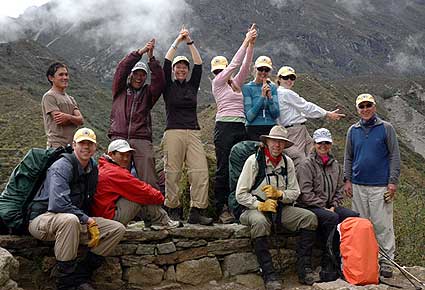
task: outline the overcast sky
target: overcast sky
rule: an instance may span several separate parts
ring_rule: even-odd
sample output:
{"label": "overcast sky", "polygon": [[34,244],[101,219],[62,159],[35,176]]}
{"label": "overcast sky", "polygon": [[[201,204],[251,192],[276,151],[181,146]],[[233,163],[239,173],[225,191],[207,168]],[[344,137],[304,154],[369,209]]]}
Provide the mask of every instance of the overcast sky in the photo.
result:
{"label": "overcast sky", "polygon": [[4,16],[17,17],[25,11],[25,9],[31,6],[39,6],[45,3],[49,2],[49,0],[8,0],[2,0],[0,3],[0,16]]}

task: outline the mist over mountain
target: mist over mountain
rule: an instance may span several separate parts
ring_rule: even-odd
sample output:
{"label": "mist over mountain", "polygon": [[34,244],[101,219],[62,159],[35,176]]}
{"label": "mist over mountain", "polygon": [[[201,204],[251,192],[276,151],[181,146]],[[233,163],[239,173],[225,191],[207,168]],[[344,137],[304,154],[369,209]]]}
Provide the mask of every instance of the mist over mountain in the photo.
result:
{"label": "mist over mountain", "polygon": [[[129,51],[141,47],[154,36],[157,40],[157,54],[162,57],[176,36],[182,23],[189,27],[208,69],[211,58],[218,54],[231,57],[239,46],[248,27],[254,22],[258,25],[259,35],[254,55],[270,55],[277,70],[281,65],[290,65],[301,71],[332,79],[363,75],[421,74],[425,73],[425,31],[425,1],[421,0],[283,0],[216,1],[194,0],[117,1],[107,0],[93,1],[53,0],[42,7],[29,9],[17,19],[1,19],[0,23],[4,24],[0,30],[0,41],[8,41],[28,37],[55,51],[60,51],[63,57],[74,60],[86,70],[94,71],[105,82],[110,80],[117,62]],[[178,53],[188,54],[187,48],[180,48]]]}

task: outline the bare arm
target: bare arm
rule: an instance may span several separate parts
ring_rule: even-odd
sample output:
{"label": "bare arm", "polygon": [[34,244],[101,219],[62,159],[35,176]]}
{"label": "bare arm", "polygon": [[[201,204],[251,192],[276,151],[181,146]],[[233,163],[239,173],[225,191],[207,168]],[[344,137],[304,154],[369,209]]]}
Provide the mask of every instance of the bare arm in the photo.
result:
{"label": "bare arm", "polygon": [[77,109],[75,109],[72,115],[58,111],[55,111],[51,112],[52,117],[56,124],[61,125],[68,125],[73,124],[78,126],[83,124],[84,122],[83,116],[82,116],[80,111]]}

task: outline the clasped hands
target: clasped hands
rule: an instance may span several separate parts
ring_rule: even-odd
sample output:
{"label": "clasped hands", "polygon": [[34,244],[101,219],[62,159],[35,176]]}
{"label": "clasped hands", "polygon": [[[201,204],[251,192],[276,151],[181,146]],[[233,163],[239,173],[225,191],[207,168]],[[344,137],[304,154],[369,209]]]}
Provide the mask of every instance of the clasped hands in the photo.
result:
{"label": "clasped hands", "polygon": [[257,207],[259,211],[276,213],[277,204],[277,200],[283,196],[283,191],[277,189],[271,185],[266,185],[262,187],[262,191],[266,194],[267,200],[263,202],[259,202],[258,207]]}

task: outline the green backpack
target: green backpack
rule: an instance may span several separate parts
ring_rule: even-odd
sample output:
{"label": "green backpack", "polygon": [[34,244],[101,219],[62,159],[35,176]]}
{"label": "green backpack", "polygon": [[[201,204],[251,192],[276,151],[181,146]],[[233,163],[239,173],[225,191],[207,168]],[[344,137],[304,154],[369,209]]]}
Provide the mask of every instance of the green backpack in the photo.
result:
{"label": "green backpack", "polygon": [[[266,169],[264,149],[261,142],[253,141],[243,141],[234,145],[231,150],[229,157],[229,185],[230,193],[228,199],[228,207],[238,220],[245,207],[238,203],[235,196],[238,179],[242,171],[244,165],[249,156],[255,154],[256,160],[259,166],[259,170],[251,189],[257,188],[262,182],[266,176]],[[283,158],[285,166],[280,173],[285,179],[287,185],[287,160],[285,155],[283,153]]]}
{"label": "green backpack", "polygon": [[23,234],[27,233],[28,221],[29,223],[27,210],[29,204],[37,193],[45,179],[48,168],[65,153],[72,153],[71,145],[66,147],[44,149],[36,148],[30,149],[18,165],[14,169],[5,188],[0,196],[0,234]]}

